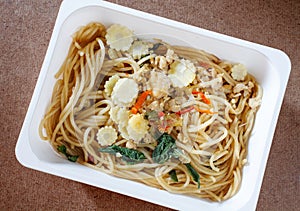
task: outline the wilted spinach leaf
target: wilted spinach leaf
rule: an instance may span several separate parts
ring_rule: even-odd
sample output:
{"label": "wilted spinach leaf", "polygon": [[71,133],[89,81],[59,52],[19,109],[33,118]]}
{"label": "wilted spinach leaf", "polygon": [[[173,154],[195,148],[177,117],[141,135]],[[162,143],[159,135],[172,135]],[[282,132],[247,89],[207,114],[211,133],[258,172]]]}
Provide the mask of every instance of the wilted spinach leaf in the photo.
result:
{"label": "wilted spinach leaf", "polygon": [[173,137],[166,133],[164,133],[157,139],[158,144],[155,148],[152,154],[153,161],[157,163],[161,164],[169,160],[173,155],[174,151],[177,147],[176,148],[175,140]]}
{"label": "wilted spinach leaf", "polygon": [[141,152],[137,150],[119,146],[117,145],[113,145],[105,148],[100,148],[99,151],[101,152],[113,154],[119,153],[122,155],[122,159],[131,164],[133,164],[141,161],[145,159],[146,159],[145,155]]}
{"label": "wilted spinach leaf", "polygon": [[186,163],[185,165],[187,168],[189,172],[193,178],[194,181],[198,183],[198,188],[200,188],[200,176],[196,170],[194,169],[190,163]]}
{"label": "wilted spinach leaf", "polygon": [[171,178],[174,182],[178,182],[178,178],[176,173],[176,169],[175,171],[174,169],[170,171],[169,174]]}
{"label": "wilted spinach leaf", "polygon": [[71,155],[67,153],[67,149],[65,145],[60,145],[62,146],[58,146],[57,149],[58,151],[65,155],[68,160],[72,162],[76,162],[79,156],[75,155]]}

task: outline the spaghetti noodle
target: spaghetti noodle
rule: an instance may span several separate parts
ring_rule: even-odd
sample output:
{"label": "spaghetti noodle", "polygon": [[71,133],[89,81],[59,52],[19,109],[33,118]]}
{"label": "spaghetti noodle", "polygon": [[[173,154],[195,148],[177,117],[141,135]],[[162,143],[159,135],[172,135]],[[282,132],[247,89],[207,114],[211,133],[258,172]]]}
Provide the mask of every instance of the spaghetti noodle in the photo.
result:
{"label": "spaghetti noodle", "polygon": [[116,176],[141,182],[154,187],[164,189],[171,192],[219,201],[225,200],[233,196],[239,189],[242,177],[242,169],[246,162],[247,145],[262,95],[262,90],[254,77],[247,73],[244,66],[221,60],[213,55],[197,49],[181,46],[172,46],[159,40],[152,42],[136,38],[126,26],[114,25],[107,29],[100,23],[90,23],[75,33],[66,59],[55,76],[57,80],[53,90],[51,102],[40,125],[39,132],[42,140],[48,140],[55,150],[66,155],[68,159]]}

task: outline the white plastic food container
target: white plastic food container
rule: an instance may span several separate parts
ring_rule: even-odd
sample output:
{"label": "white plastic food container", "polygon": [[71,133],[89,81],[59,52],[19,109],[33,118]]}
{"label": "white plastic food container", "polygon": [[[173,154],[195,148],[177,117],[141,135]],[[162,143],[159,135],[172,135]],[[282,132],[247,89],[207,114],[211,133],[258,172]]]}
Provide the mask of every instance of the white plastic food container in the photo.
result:
{"label": "white plastic food container", "polygon": [[[16,148],[16,155],[19,162],[27,167],[91,185],[116,192],[175,209],[184,210],[255,210],[273,136],[289,75],[291,66],[290,61],[286,54],[279,50],[242,40],[163,18],[117,5],[97,0],[65,0],[61,6],[45,58],[29,108],[20,133]],[[38,126],[49,103],[55,81],[54,75],[61,65],[67,54],[72,39],[71,36],[79,27],[96,20],[107,26],[113,23],[118,23],[133,29],[136,34],[161,34],[181,39],[197,48],[214,54],[220,58],[245,64],[251,74],[254,75],[263,88],[263,97],[261,106],[258,112],[248,147],[248,165],[244,167],[241,187],[237,194],[229,200],[219,203],[177,194],[173,194],[135,182],[114,177],[79,164],[70,162],[56,155],[48,143],[41,140],[38,134]],[[173,41],[163,40],[169,42]]]}

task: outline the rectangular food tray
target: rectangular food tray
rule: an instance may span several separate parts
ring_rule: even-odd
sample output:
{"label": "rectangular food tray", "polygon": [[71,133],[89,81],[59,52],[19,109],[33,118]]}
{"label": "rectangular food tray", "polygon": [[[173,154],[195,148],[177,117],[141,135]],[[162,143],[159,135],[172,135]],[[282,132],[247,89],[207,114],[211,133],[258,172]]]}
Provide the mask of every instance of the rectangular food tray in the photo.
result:
{"label": "rectangular food tray", "polygon": [[[16,147],[16,156],[19,162],[26,167],[112,191],[175,209],[184,210],[255,210],[270,148],[283,98],[291,68],[290,60],[286,54],[279,50],[224,35],[171,20],[99,0],[66,0],[62,2],[53,32],[29,108],[22,127]],[[248,165],[244,167],[241,187],[238,193],[229,200],[219,203],[177,194],[173,194],[135,182],[114,177],[79,164],[70,162],[56,155],[48,143],[40,140],[38,133],[38,126],[50,101],[53,87],[55,82],[54,75],[61,65],[68,52],[69,46],[72,40],[71,36],[80,26],[97,21],[107,26],[114,23],[124,25],[133,30],[137,34],[160,34],[181,39],[194,47],[214,54],[220,58],[245,64],[251,74],[256,78],[263,88],[263,97],[261,106],[258,112],[248,147]]]}

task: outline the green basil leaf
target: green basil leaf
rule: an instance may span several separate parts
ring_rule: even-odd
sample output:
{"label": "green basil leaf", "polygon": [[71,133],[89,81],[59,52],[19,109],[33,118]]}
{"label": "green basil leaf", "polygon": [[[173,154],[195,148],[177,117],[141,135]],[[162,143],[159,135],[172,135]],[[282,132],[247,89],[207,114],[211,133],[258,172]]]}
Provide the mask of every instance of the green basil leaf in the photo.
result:
{"label": "green basil leaf", "polygon": [[158,144],[155,148],[152,154],[153,161],[157,163],[161,164],[169,160],[173,155],[174,149],[176,149],[175,139],[173,137],[166,133],[164,133],[157,139]]}
{"label": "green basil leaf", "polygon": [[79,156],[75,155],[71,155],[67,153],[67,149],[65,145],[60,145],[62,146],[58,146],[57,149],[58,151],[65,155],[68,160],[72,162],[76,162]]}
{"label": "green basil leaf", "polygon": [[104,148],[100,148],[99,151],[105,153],[114,154],[118,153],[113,149],[114,144],[113,146],[111,146]]}
{"label": "green basil leaf", "polygon": [[58,151],[64,154],[66,154],[66,147],[63,145],[59,146],[57,148]]}
{"label": "green basil leaf", "polygon": [[101,152],[113,154],[119,153],[122,155],[122,159],[131,164],[142,161],[142,160],[146,159],[145,155],[141,152],[137,150],[119,146],[115,145],[110,146],[105,148],[100,148],[99,151]]}
{"label": "green basil leaf", "polygon": [[194,181],[198,183],[198,190],[200,187],[200,176],[196,170],[194,169],[190,163],[186,163],[185,165],[187,168],[191,176],[192,176]]}
{"label": "green basil leaf", "polygon": [[67,159],[72,162],[76,162],[79,156],[77,156],[67,155]]}
{"label": "green basil leaf", "polygon": [[175,171],[174,169],[170,171],[169,174],[171,178],[174,182],[178,182],[178,178],[176,173],[176,169]]}

